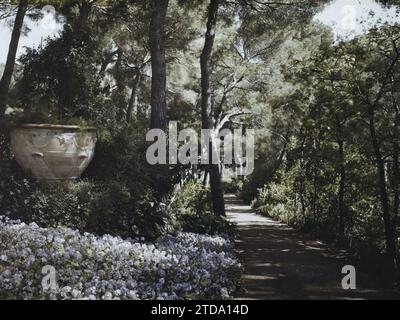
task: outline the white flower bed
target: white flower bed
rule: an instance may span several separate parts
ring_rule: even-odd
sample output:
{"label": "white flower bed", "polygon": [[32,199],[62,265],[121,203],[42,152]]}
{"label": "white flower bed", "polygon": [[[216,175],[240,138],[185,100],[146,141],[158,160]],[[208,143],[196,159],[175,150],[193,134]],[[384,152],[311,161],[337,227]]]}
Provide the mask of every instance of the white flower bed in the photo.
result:
{"label": "white flower bed", "polygon": [[[81,234],[77,231],[65,228],[48,229],[40,228],[34,224],[28,225],[0,217],[0,298],[45,299],[51,298],[64,299],[228,299],[236,287],[240,272],[240,265],[232,253],[231,243],[223,238],[192,234],[182,233],[175,237],[171,236],[162,237],[155,244],[145,244],[132,242],[109,236],[97,237],[91,234]],[[53,266],[56,271],[56,287],[49,290],[42,290],[43,266]]]}

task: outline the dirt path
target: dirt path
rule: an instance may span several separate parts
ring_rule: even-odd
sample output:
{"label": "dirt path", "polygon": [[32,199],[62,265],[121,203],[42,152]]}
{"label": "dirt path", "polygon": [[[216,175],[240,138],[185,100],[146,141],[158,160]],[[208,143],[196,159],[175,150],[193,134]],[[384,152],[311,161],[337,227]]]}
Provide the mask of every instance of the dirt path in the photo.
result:
{"label": "dirt path", "polygon": [[251,208],[245,205],[233,195],[226,195],[227,214],[230,220],[238,224],[240,235],[237,241],[236,246],[241,256],[245,269],[242,279],[244,290],[238,294],[238,299],[381,299],[395,298],[400,299],[400,294],[382,286],[382,282],[364,273],[357,272],[357,290],[349,291],[343,290],[341,284],[343,276],[341,272],[343,266],[350,264],[346,252],[331,249],[321,242],[313,240],[285,225],[255,214]]}

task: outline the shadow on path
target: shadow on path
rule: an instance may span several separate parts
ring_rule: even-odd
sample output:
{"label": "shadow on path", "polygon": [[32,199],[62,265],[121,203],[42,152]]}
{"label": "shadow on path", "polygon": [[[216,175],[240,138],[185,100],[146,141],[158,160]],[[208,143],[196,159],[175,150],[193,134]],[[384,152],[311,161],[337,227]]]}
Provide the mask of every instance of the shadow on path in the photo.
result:
{"label": "shadow on path", "polygon": [[382,288],[380,281],[364,273],[357,272],[357,290],[347,291],[341,287],[342,276],[341,271],[344,266],[349,264],[349,258],[345,251],[334,250],[319,241],[313,240],[289,227],[265,217],[255,214],[251,207],[247,206],[234,195],[225,196],[228,219],[238,224],[240,235],[235,246],[239,252],[245,269],[242,279],[244,290],[238,294],[237,299],[260,299],[264,300],[271,299],[400,299],[400,294],[387,288]]}

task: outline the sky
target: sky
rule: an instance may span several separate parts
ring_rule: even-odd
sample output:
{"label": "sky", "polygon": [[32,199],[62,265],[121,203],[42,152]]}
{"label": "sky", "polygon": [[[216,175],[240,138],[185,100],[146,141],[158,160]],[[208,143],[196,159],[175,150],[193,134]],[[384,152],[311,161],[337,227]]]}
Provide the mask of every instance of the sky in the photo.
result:
{"label": "sky", "polygon": [[390,8],[383,8],[380,4],[373,0],[334,0],[319,13],[314,17],[314,21],[318,21],[331,27],[335,35],[335,41],[348,39],[349,40],[357,36],[362,34],[367,30],[385,23],[393,24],[400,23],[400,16],[397,8],[393,6]]}
{"label": "sky", "polygon": [[[25,23],[27,27],[32,30],[25,36],[21,36],[19,44],[18,55],[19,55],[25,51],[24,47],[30,47],[39,46],[43,38],[43,40],[50,36],[54,36],[58,34],[62,29],[62,25],[56,23],[53,9],[48,6],[43,9],[44,18],[39,22],[35,22],[25,18]],[[7,57],[9,42],[10,42],[12,29],[9,25],[10,21],[6,21],[2,20],[4,21],[0,21],[0,63],[5,63]]]}
{"label": "sky", "polygon": [[[365,30],[376,24],[381,24],[386,22],[393,23],[400,22],[400,16],[394,7],[390,9],[384,9],[378,3],[373,0],[334,0],[315,16],[314,20],[329,26],[333,29],[336,40],[345,39],[350,39],[365,32]],[[18,56],[25,51],[24,47],[32,47],[40,45],[41,41],[50,36],[56,36],[62,28],[62,25],[55,22],[54,15],[54,8],[47,6],[43,8],[44,18],[39,22],[33,22],[26,18],[26,24],[31,30],[28,35],[21,37],[18,52]],[[5,63],[11,36],[11,28],[6,21],[0,21],[0,63]]]}

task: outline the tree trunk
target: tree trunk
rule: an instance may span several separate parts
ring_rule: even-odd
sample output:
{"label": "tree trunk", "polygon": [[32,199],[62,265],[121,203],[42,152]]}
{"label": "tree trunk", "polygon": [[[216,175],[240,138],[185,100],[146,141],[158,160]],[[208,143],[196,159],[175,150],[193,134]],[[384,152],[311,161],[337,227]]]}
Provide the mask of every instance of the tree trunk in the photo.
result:
{"label": "tree trunk", "polygon": [[104,56],[99,73],[99,77],[102,79],[105,77],[108,66],[112,63],[114,58],[116,54],[118,54],[119,49],[112,52],[106,53]]}
{"label": "tree trunk", "polygon": [[318,177],[317,148],[317,143],[315,138],[314,137],[313,144],[313,148],[314,152],[312,154],[312,178],[313,182],[312,203],[312,207],[313,215],[312,217],[315,224],[317,225],[318,221],[317,216],[318,216],[317,211],[317,199],[319,191],[318,186]]}
{"label": "tree trunk", "polygon": [[[395,112],[394,130],[393,149],[393,185],[392,187],[394,191],[393,212],[394,218],[393,216],[392,225],[394,236],[393,234],[394,239],[397,239],[397,223],[399,214],[400,196],[400,169],[399,167],[400,153],[398,140],[400,131],[400,115],[399,110],[396,105]],[[397,278],[400,282],[400,272],[398,264],[397,266]],[[399,262],[399,257],[396,251],[397,257],[397,265]]]}
{"label": "tree trunk", "polygon": [[134,113],[136,118],[137,114],[137,102],[139,87],[141,79],[141,71],[139,67],[136,71],[135,77],[133,81],[133,84],[130,98],[127,111],[127,121],[129,124],[132,120],[133,116]]}
{"label": "tree trunk", "polygon": [[207,186],[208,174],[208,172],[207,168],[204,172],[203,180],[202,182],[203,186]]}
{"label": "tree trunk", "polygon": [[394,201],[394,228],[396,228],[397,220],[399,212],[400,198],[400,170],[399,166],[400,154],[399,145],[398,141],[400,132],[399,127],[400,129],[400,114],[398,108],[396,108],[395,111],[394,135],[393,144],[393,179]]}
{"label": "tree trunk", "polygon": [[16,56],[23,23],[28,6],[28,0],[22,0],[19,4],[17,14],[15,20],[10,43],[9,46],[8,54],[4,71],[2,78],[0,82],[0,118],[4,117],[6,110],[9,90],[14,69]]}
{"label": "tree trunk", "polygon": [[[283,146],[282,150],[280,153],[278,158],[275,163],[272,171],[269,178],[273,178],[274,176],[280,169],[283,163],[285,155],[286,155],[288,144],[287,139],[286,139]],[[287,134],[286,137],[288,136]]]}
{"label": "tree trunk", "polygon": [[[210,98],[211,100],[210,83],[210,60],[214,43],[218,12],[219,4],[219,0],[211,0],[208,10],[207,30],[206,30],[204,47],[200,58],[201,74],[201,104],[202,126],[203,129],[213,129],[213,123],[211,119],[212,112]],[[210,183],[213,208],[215,214],[221,215],[225,215],[225,204],[224,200],[220,173],[218,164],[212,164],[212,158],[210,155],[208,170],[210,177]],[[211,140],[209,150],[213,150],[213,143]]]}
{"label": "tree trunk", "polygon": [[395,270],[397,270],[397,251],[396,246],[395,231],[391,220],[389,199],[387,189],[386,183],[385,164],[382,155],[378,138],[376,131],[375,124],[375,113],[374,106],[369,107],[369,120],[370,134],[375,157],[376,164],[378,172],[378,180],[381,204],[383,209],[383,217],[385,230],[386,246],[387,254],[390,261],[391,267]]}
{"label": "tree trunk", "polygon": [[[300,148],[301,152],[300,161],[300,166],[302,174],[300,176],[301,180],[300,181],[300,191],[299,191],[302,210],[303,224],[305,223],[306,219],[306,210],[305,199],[306,193],[305,182],[304,184],[305,178],[304,174],[306,171],[304,162],[304,151],[305,147],[306,137],[304,134],[303,137],[302,142]],[[304,131],[303,130],[302,128],[300,132]]]}
{"label": "tree trunk", "polygon": [[[151,19],[149,29],[149,43],[151,58],[152,73],[151,96],[151,116],[150,129],[160,129],[165,131],[167,126],[166,119],[166,61],[165,38],[165,26],[166,18],[169,2],[169,0],[151,0]],[[156,177],[157,200],[166,204],[166,197],[169,186],[168,176],[169,172],[167,165],[159,165]]]}
{"label": "tree trunk", "polygon": [[118,49],[117,52],[116,71],[116,75],[115,77],[117,90],[120,96],[121,96],[125,97],[125,85],[124,80],[122,74],[122,65],[123,53],[122,49]]}
{"label": "tree trunk", "polygon": [[165,45],[165,23],[169,0],[152,0],[152,13],[149,34],[149,40],[151,56],[152,74],[151,99],[151,123],[150,125],[151,129],[166,129],[166,68]]}
{"label": "tree trunk", "polygon": [[94,2],[84,1],[80,4],[79,9],[79,18],[76,32],[81,32],[82,30],[87,31],[89,18]]}
{"label": "tree trunk", "polygon": [[344,238],[345,232],[346,220],[347,214],[347,210],[344,197],[345,197],[346,178],[345,155],[343,135],[343,130],[341,120],[339,115],[336,115],[337,135],[337,142],[339,149],[339,157],[340,173],[339,192],[338,196],[339,216],[339,234],[341,238]]}

